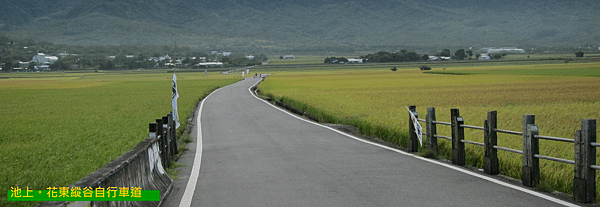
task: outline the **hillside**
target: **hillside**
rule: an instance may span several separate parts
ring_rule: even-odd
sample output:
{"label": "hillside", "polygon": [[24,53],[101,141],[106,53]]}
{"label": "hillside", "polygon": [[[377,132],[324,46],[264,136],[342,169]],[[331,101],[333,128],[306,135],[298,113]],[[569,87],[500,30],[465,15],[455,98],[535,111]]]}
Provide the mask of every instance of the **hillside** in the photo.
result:
{"label": "hillside", "polygon": [[386,45],[425,47],[542,46],[579,46],[585,44],[600,44],[600,4],[595,0],[572,0],[522,1],[518,0],[496,1],[474,1],[402,0],[355,1],[328,0],[320,1],[297,0],[293,1],[243,0],[202,1],[182,0],[124,0],[120,1],[104,0],[70,0],[58,1],[32,0],[3,0],[0,18],[0,30],[19,36],[31,36],[38,40],[72,44],[171,44],[177,40],[179,44],[202,48],[234,48],[275,49],[347,47],[364,47]]}

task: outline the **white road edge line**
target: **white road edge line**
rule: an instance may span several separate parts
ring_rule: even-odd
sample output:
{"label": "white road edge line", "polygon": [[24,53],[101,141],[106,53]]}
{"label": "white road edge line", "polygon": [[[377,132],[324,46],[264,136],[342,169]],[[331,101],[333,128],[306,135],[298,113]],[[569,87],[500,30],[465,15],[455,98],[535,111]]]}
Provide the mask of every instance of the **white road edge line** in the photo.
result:
{"label": "white road edge line", "polygon": [[311,124],[325,128],[329,129],[343,135],[356,140],[369,144],[393,151],[401,154],[419,159],[428,162],[446,167],[469,175],[482,179],[510,188],[542,198],[565,206],[573,207],[577,207],[580,205],[575,204],[559,199],[537,192],[518,186],[513,185],[499,180],[475,173],[468,170],[463,169],[459,167],[425,158],[418,156],[396,149],[361,139],[333,128],[316,123],[297,116],[287,111],[277,107],[262,99],[256,96],[251,90],[251,88],[259,84],[262,81],[259,81],[249,88],[248,87],[248,91],[257,99],[266,103],[272,107],[285,113],[293,117]]}
{"label": "white road edge line", "polygon": [[196,140],[197,144],[196,148],[196,152],[192,169],[191,174],[189,178],[183,195],[179,205],[181,207],[190,207],[195,190],[198,178],[200,173],[200,169],[202,156],[202,150],[203,148],[202,139],[201,116],[204,103],[211,95],[223,88],[230,86],[230,85],[217,89],[204,98],[201,103],[196,116],[197,133]]}

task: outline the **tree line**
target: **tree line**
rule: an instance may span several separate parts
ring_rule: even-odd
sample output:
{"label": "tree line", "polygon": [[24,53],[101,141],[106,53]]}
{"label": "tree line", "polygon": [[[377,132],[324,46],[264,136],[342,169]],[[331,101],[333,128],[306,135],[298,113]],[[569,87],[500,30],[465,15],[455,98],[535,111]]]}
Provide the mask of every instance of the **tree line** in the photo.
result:
{"label": "tree line", "polygon": [[[255,65],[260,64],[268,58],[263,54],[256,55],[252,60],[245,58],[245,56],[231,56],[233,57],[215,55],[193,49],[187,46],[165,45],[76,45],[54,44],[50,42],[40,41],[38,42],[31,38],[12,38],[0,32],[0,67],[3,68],[2,72],[12,72],[12,68],[19,67],[19,62],[30,62],[29,66],[27,70],[32,71],[38,64],[31,61],[33,57],[39,53],[56,56],[59,53],[66,53],[70,54],[62,57],[48,67],[52,70],[89,69],[112,70],[116,69],[161,68],[172,67],[170,63],[174,62],[176,59],[181,61],[181,65],[185,65],[188,67],[193,67],[202,61],[197,57],[205,57],[207,61],[223,61],[225,66]],[[168,55],[172,58],[158,61],[152,60],[153,56],[157,58]]]}

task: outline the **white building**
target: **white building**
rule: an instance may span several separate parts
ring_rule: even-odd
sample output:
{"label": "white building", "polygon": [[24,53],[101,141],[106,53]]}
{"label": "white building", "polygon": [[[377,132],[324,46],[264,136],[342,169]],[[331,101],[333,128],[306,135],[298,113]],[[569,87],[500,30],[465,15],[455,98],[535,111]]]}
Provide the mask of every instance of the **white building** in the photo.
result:
{"label": "white building", "polygon": [[348,63],[363,63],[363,59],[348,59]]}
{"label": "white building", "polygon": [[223,63],[221,62],[206,62],[202,63],[200,63],[196,66],[212,67],[210,66],[219,66],[219,67],[223,66]]}
{"label": "white building", "polygon": [[38,54],[34,56],[30,62],[35,62],[41,65],[49,65],[57,61],[58,59],[58,57],[49,55],[45,55],[44,53],[38,53]]}
{"label": "white building", "polygon": [[490,60],[491,59],[489,55],[487,54],[481,54],[478,59],[479,60]]}
{"label": "white building", "polygon": [[246,58],[250,60],[254,59],[254,56],[246,56]]}
{"label": "white building", "polygon": [[516,47],[503,47],[499,48],[491,47],[489,48],[483,48],[479,51],[490,53],[525,53],[527,52],[523,49],[519,49]]}
{"label": "white building", "polygon": [[428,62],[429,61],[438,61],[441,59],[439,57],[435,56],[429,56]]}

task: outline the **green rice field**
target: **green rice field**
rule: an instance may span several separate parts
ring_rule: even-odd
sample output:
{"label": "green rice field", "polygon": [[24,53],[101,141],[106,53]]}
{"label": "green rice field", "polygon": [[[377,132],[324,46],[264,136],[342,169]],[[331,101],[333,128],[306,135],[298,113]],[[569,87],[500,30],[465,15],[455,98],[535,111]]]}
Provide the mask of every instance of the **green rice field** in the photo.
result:
{"label": "green rice field", "polygon": [[[4,117],[4,123],[0,125],[0,149],[2,168],[0,172],[0,198],[0,206],[32,206],[36,202],[8,202],[6,193],[12,187],[16,187],[43,190],[49,187],[57,187],[68,186],[101,167],[130,149],[147,137],[149,123],[168,114],[171,110],[171,91],[172,73],[162,71],[135,71],[96,73],[85,72],[77,73],[54,72],[44,73],[22,73],[0,74],[0,116]],[[210,73],[206,78],[203,72],[195,72],[177,73],[179,94],[178,105],[181,126],[185,126],[189,117],[197,102],[213,90],[237,81],[239,76]],[[185,127],[179,127],[180,132]]]}
{"label": "green rice field", "polygon": [[[278,100],[282,100],[318,117],[326,122],[351,125],[358,127],[361,133],[372,136],[403,146],[408,145],[408,113],[405,106],[416,105],[419,114],[423,119],[427,112],[427,107],[435,107],[438,121],[450,122],[450,109],[458,108],[467,125],[482,126],[488,111],[498,110],[498,128],[515,131],[522,131],[522,114],[534,114],[542,135],[568,138],[572,139],[576,130],[580,129],[581,119],[588,118],[599,119],[600,113],[600,62],[566,63],[558,61],[540,61],[538,62],[495,62],[487,64],[480,62],[444,63],[434,63],[431,71],[419,71],[418,65],[431,63],[418,63],[398,64],[400,70],[393,72],[388,69],[395,64],[340,65],[325,67],[318,70],[310,66],[301,66],[291,69],[275,68],[268,72],[272,74],[258,87],[264,94]],[[542,184],[566,193],[572,193],[573,166],[545,160],[540,160]],[[500,173],[520,180],[522,160],[520,155],[499,150]],[[540,140],[540,153],[544,155],[573,160],[574,154],[572,144]],[[482,168],[484,151],[482,147],[467,144],[467,164]],[[522,137],[511,135],[499,134],[498,146],[522,150]],[[465,129],[466,140],[483,142],[483,131]],[[445,140],[439,140],[442,157],[449,158],[451,143]],[[438,134],[450,136],[450,127],[438,125]],[[597,183],[599,183],[600,173],[597,173]]]}

